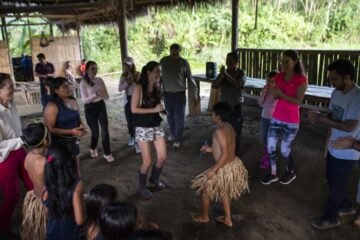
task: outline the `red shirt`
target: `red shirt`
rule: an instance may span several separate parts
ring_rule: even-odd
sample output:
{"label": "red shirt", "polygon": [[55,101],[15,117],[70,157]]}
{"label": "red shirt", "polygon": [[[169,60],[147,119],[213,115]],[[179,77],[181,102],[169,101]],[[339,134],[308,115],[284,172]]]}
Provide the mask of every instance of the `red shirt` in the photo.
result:
{"label": "red shirt", "polygon": [[[279,98],[272,117],[287,123],[300,123],[300,110],[299,112],[300,106],[297,104],[288,102],[286,99]],[[292,78],[288,81],[285,80],[285,73],[281,72],[275,76],[276,87],[280,89],[283,93],[290,97],[296,97],[298,88],[303,84],[308,82],[304,75],[294,74]]]}
{"label": "red shirt", "polygon": [[84,76],[85,74],[86,64],[85,63],[81,63],[80,68],[81,75]]}

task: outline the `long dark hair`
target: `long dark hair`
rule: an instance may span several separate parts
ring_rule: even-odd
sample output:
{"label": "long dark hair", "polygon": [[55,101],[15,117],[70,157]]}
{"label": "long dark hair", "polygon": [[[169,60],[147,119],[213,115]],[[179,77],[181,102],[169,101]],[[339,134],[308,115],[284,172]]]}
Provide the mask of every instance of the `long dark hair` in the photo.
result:
{"label": "long dark hair", "polygon": [[85,233],[88,231],[91,226],[95,224],[97,225],[99,215],[102,208],[108,204],[114,202],[117,196],[117,192],[115,187],[107,184],[99,184],[90,189],[90,190],[86,198],[86,215],[87,217],[85,225]]}
{"label": "long dark hair", "polygon": [[140,76],[139,83],[142,86],[143,98],[149,97],[150,98],[154,98],[158,100],[161,100],[161,92],[159,86],[156,84],[154,85],[153,90],[150,94],[148,91],[149,81],[148,76],[148,72],[149,72],[153,71],[156,67],[160,65],[158,62],[154,61],[150,61],[143,67]]}
{"label": "long dark hair", "polygon": [[[51,100],[51,101],[56,102],[60,100],[59,96],[56,94],[55,90],[58,90],[61,86],[63,84],[69,81],[66,78],[62,77],[57,77],[52,79],[50,84]],[[76,99],[72,96],[67,97],[69,98],[72,99]],[[49,76],[46,80],[50,81],[48,78],[50,78]]]}
{"label": "long dark hair", "polygon": [[11,79],[11,78],[10,74],[6,73],[0,73],[0,89],[4,87],[4,83],[6,79]]}
{"label": "long dark hair", "polygon": [[296,61],[296,63],[294,67],[294,73],[301,75],[305,75],[305,70],[303,65],[300,59],[298,52],[294,50],[287,50],[283,52],[283,56],[284,55],[290,58],[294,61]]}
{"label": "long dark hair", "polygon": [[24,129],[23,130],[23,134],[21,138],[28,147],[33,148],[38,148],[43,146],[48,134],[48,131],[46,127],[43,123],[31,123]]}
{"label": "long dark hair", "polygon": [[67,82],[67,79],[63,77],[56,77],[51,80],[50,88],[51,92],[51,95],[53,98],[58,97],[58,96],[55,91],[59,89],[63,83]]}
{"label": "long dark hair", "polygon": [[65,148],[60,148],[55,146],[51,146],[48,148],[47,161],[45,167],[45,183],[48,194],[47,203],[48,213],[51,218],[59,219],[71,216],[73,216],[73,208],[72,204],[73,200],[72,196],[75,189],[77,180],[78,180],[76,163],[75,159],[72,159],[72,153]]}
{"label": "long dark hair", "polygon": [[101,234],[105,240],[118,240],[127,239],[132,233],[135,229],[137,221],[138,214],[136,206],[134,204],[126,202],[114,202],[102,208],[99,218],[99,223]]}
{"label": "long dark hair", "polygon": [[87,72],[88,72],[88,71],[91,66],[92,65],[96,65],[98,64],[94,61],[90,61],[92,60],[88,61],[87,62],[85,68],[85,74],[84,78],[88,85],[90,86],[94,86],[94,84],[90,79]]}

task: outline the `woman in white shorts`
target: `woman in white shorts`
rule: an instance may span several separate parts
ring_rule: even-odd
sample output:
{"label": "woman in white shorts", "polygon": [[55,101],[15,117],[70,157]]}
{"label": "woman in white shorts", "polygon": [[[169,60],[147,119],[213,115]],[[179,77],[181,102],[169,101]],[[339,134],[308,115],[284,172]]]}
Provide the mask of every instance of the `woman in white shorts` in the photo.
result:
{"label": "woman in white shorts", "polygon": [[142,69],[139,82],[135,86],[131,101],[131,110],[134,116],[135,138],[140,148],[143,161],[139,173],[139,185],[138,192],[143,198],[148,199],[152,198],[152,194],[146,186],[147,174],[152,163],[151,154],[151,142],[153,142],[157,153],[157,160],[153,165],[149,182],[154,185],[156,190],[161,190],[165,188],[165,185],[158,180],[167,157],[166,145],[164,132],[160,124],[162,120],[160,116],[160,112],[164,111],[164,107],[161,101],[161,92],[159,86],[159,81],[161,72],[159,63],[154,61],[150,61]]}

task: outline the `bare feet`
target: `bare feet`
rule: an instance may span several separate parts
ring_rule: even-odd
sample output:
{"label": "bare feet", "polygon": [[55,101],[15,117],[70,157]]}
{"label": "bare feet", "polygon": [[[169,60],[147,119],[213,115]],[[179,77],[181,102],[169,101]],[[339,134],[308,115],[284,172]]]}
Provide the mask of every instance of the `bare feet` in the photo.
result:
{"label": "bare feet", "polygon": [[194,222],[203,223],[207,223],[209,222],[209,218],[208,217],[204,217],[200,215],[191,213],[192,219]]}
{"label": "bare feet", "polygon": [[226,226],[231,227],[233,226],[233,224],[231,220],[232,219],[225,219],[225,217],[223,216],[218,216],[220,217],[216,217],[215,220],[226,225]]}

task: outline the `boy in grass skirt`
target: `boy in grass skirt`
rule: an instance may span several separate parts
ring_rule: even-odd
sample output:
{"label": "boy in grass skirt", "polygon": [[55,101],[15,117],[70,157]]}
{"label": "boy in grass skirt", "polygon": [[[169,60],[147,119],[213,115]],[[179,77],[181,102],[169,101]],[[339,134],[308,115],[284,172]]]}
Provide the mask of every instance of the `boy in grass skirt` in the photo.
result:
{"label": "boy in grass skirt", "polygon": [[23,215],[23,218],[21,230],[21,240],[42,240],[46,239],[46,234],[47,212],[42,200],[42,196],[45,189],[44,171],[46,160],[45,156],[49,142],[47,129],[43,123],[33,123],[28,125],[26,129],[23,130],[23,140],[30,150],[25,159],[24,165],[34,185],[34,189],[27,192],[24,202],[22,211]]}
{"label": "boy in grass skirt", "polygon": [[222,201],[225,215],[214,219],[230,227],[233,225],[231,218],[230,205],[231,200],[239,198],[244,191],[248,191],[248,173],[240,159],[235,156],[235,132],[232,126],[228,122],[231,116],[231,107],[228,103],[220,102],[213,106],[212,122],[218,127],[214,133],[211,147],[205,145],[199,150],[204,153],[212,153],[215,161],[215,165],[199,175],[192,181],[192,187],[201,198],[201,213],[198,215],[193,215],[192,217],[195,222],[205,223],[209,222],[209,209],[211,201]]}

